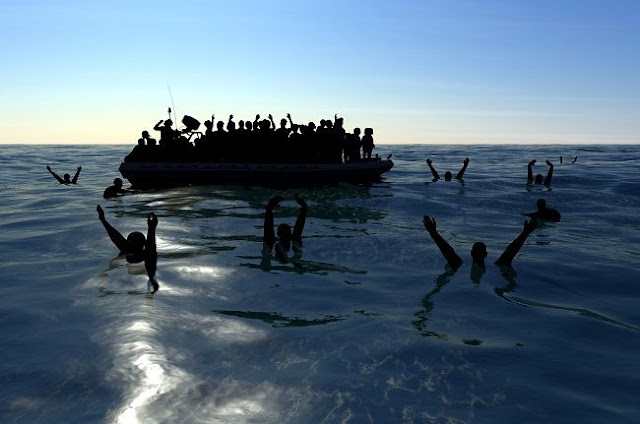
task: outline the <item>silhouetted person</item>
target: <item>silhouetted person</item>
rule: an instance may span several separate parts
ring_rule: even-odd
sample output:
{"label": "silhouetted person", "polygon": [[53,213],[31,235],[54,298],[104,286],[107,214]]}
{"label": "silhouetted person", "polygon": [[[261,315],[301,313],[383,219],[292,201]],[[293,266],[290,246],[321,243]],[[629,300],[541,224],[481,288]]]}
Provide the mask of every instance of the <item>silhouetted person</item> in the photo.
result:
{"label": "silhouetted person", "polygon": [[[275,245],[275,256],[279,261],[284,263],[288,262],[292,259],[299,259],[302,254],[302,234],[306,219],[307,209],[307,204],[301,197],[296,194],[294,199],[301,207],[292,233],[291,228],[287,223],[279,224],[277,228],[278,240],[274,231],[274,226],[273,209],[279,206],[279,203],[284,199],[280,196],[276,196],[270,199],[266,207],[264,226],[264,240],[265,250],[272,251]],[[290,258],[286,254],[292,249],[295,255]]]}
{"label": "silhouetted person", "polygon": [[365,128],[364,132],[364,136],[363,136],[361,141],[363,153],[363,159],[371,159],[372,152],[374,147],[375,147],[373,137],[373,128]]}
{"label": "silhouetted person", "polygon": [[137,193],[137,191],[125,189],[122,188],[124,182],[119,178],[114,178],[113,185],[106,188],[103,193],[103,197],[106,199],[121,196],[130,193]]}
{"label": "silhouetted person", "polygon": [[72,180],[70,176],[67,172],[64,175],[62,179],[59,175],[58,175],[47,165],[46,169],[51,173],[51,174],[60,184],[67,185],[72,184],[76,184],[80,173],[83,167],[79,166],[78,166],[77,170]]}
{"label": "silhouetted person", "polygon": [[158,219],[154,213],[149,213],[147,217],[148,231],[146,239],[143,233],[135,231],[130,233],[126,239],[112,226],[106,221],[104,212],[100,205],[96,205],[99,218],[111,240],[120,251],[120,255],[126,255],[127,262],[134,263],[138,263],[144,261],[149,280],[153,287],[153,292],[157,292],[159,285],[155,280],[155,276],[157,265],[157,256],[155,235]]}
{"label": "silhouetted person", "polygon": [[[160,144],[164,146],[172,146],[173,142],[177,135],[175,130],[171,127],[173,123],[171,119],[161,120],[155,125],[153,129],[160,132],[161,135],[160,140]],[[159,124],[163,124],[162,126]]]}
{"label": "silhouetted person", "polygon": [[[463,166],[457,174],[455,178],[458,180],[462,180],[469,163],[469,158],[465,158],[463,162]],[[440,179],[440,177],[438,173],[433,166],[430,158],[427,158],[426,161],[427,165],[428,165],[433,177],[433,181],[436,181]],[[445,181],[451,181],[452,177],[452,172],[446,171],[444,175]]]}
{"label": "silhouetted person", "polygon": [[138,145],[143,146],[155,146],[156,144],[156,140],[150,137],[149,133],[145,130],[146,131],[142,131],[141,136],[142,136],[138,141]]}
{"label": "silhouetted person", "polygon": [[538,210],[534,212],[530,213],[525,213],[524,215],[537,219],[550,221],[559,222],[561,218],[561,214],[555,209],[551,208],[547,208],[547,202],[543,199],[539,199],[537,202],[537,206]]}
{"label": "silhouetted person", "polygon": [[[437,231],[435,219],[425,215],[422,222],[450,267],[455,270],[460,267],[463,261],[460,257],[444,238]],[[534,218],[528,221],[525,221],[523,229],[519,236],[512,241],[501,255],[495,262],[496,265],[501,266],[510,267],[513,260],[530,234],[536,227],[536,222]],[[486,245],[482,242],[475,242],[472,247],[471,254],[473,260],[473,264],[485,269],[484,261],[487,255]]]}
{"label": "silhouetted person", "polygon": [[534,179],[533,174],[532,167],[536,162],[536,160],[533,160],[528,163],[527,172],[527,183],[530,184],[534,183],[537,184],[543,184],[548,187],[551,183],[553,171],[553,164],[548,160],[546,160],[546,163],[549,167],[548,173],[544,180],[542,174],[537,174]]}

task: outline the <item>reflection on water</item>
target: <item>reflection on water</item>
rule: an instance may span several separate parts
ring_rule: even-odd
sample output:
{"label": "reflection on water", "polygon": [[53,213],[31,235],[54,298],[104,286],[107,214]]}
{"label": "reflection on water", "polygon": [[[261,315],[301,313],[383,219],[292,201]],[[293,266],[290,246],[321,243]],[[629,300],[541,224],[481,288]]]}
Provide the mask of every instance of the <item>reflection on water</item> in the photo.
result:
{"label": "reflection on water", "polygon": [[276,313],[245,311],[234,311],[214,310],[213,312],[219,313],[225,315],[249,319],[256,319],[272,325],[274,327],[301,327],[317,325],[321,325],[343,320],[345,317],[333,316],[326,316],[320,319],[305,319],[297,317],[286,317]]}

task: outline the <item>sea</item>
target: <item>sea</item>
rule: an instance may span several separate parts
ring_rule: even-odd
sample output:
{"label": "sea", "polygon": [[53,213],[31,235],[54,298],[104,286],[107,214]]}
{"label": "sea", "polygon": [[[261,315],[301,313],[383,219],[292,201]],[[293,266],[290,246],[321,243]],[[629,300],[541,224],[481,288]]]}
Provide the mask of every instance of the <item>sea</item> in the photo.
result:
{"label": "sea", "polygon": [[[395,166],[379,183],[301,188],[220,185],[151,189],[107,201],[101,193],[119,175],[118,166],[133,145],[0,145],[0,423],[19,423],[638,423],[640,418],[640,145],[424,145],[378,145],[376,151],[382,158],[392,153]],[[294,224],[300,208],[293,198],[297,193],[310,205],[303,234],[304,252],[298,263],[282,263],[262,254],[264,211],[270,197],[283,196],[274,222]],[[144,265],[127,263],[114,247],[97,217],[96,206],[101,205],[109,222],[122,233],[147,230],[147,213],[157,214],[158,292],[150,294]],[[511,270],[497,267],[492,263],[520,232],[539,198],[562,214],[561,222],[540,222],[516,256]],[[438,230],[465,262],[453,272],[422,224],[424,214],[435,218]],[[488,251],[486,272],[473,276],[469,251],[475,241],[485,241]],[[526,184],[527,163],[535,158],[534,172],[546,175],[548,159],[555,165],[551,187]],[[462,181],[433,181],[424,160],[429,157],[440,174],[457,172],[467,156],[471,161]],[[76,186],[60,186],[46,170],[47,164],[60,175],[83,167]]]}

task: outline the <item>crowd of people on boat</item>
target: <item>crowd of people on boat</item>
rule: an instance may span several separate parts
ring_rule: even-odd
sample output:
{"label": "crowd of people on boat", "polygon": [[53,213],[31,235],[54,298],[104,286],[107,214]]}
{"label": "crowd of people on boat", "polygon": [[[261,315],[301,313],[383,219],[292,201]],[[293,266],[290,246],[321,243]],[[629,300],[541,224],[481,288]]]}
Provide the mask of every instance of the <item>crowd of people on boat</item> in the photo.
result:
{"label": "crowd of people on boat", "polygon": [[279,127],[274,121],[273,117],[270,113],[267,119],[261,119],[260,115],[256,115],[254,120],[240,120],[236,123],[232,114],[227,121],[215,120],[215,115],[204,122],[205,132],[198,131],[201,122],[186,114],[181,121],[185,128],[176,130],[171,119],[161,120],[152,128],[160,133],[159,141],[151,137],[148,131],[143,131],[137,145],[125,159],[126,162],[214,162],[237,163],[342,163],[366,160],[378,160],[371,155],[374,148],[373,128],[354,128],[351,133],[345,130],[343,118],[335,115],[333,120],[323,118],[317,126],[313,121],[306,124],[294,123],[290,114],[280,120]]}

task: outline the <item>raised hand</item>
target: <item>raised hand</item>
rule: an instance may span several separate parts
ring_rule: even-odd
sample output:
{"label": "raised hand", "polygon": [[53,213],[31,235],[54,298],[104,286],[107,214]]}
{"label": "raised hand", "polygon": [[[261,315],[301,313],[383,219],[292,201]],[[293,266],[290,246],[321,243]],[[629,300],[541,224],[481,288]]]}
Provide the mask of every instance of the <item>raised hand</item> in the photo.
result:
{"label": "raised hand", "polygon": [[297,203],[301,206],[307,206],[306,202],[297,194],[295,194],[295,199]]}
{"label": "raised hand", "polygon": [[428,158],[427,157],[426,162],[429,166],[430,164],[431,166],[432,162],[430,158]]}
{"label": "raised hand", "polygon": [[533,166],[536,162],[535,158],[534,160],[531,160],[528,165],[529,166]]}
{"label": "raised hand", "polygon": [[268,210],[269,209],[272,209],[279,206],[279,204],[283,199],[281,196],[277,195],[272,198],[269,201],[267,205]]}
{"label": "raised hand", "polygon": [[156,215],[152,212],[148,214],[147,218],[148,226],[150,229],[154,229],[157,227],[158,221]]}
{"label": "raised hand", "polygon": [[528,235],[532,233],[537,227],[537,221],[533,218],[528,221],[525,221],[524,224],[523,229],[523,233],[527,234]]}
{"label": "raised hand", "polygon": [[426,230],[430,232],[435,232],[437,231],[436,226],[436,222],[434,218],[430,218],[428,215],[424,215],[423,219],[423,223]]}
{"label": "raised hand", "polygon": [[100,205],[99,206],[98,204],[96,209],[98,213],[99,220],[101,221],[105,220],[105,217],[104,212]]}
{"label": "raised hand", "polygon": [[548,160],[546,160],[546,164],[551,167],[554,165]]}
{"label": "raised hand", "polygon": [[464,165],[468,165],[469,161],[470,161],[469,158],[465,158],[463,162]]}

